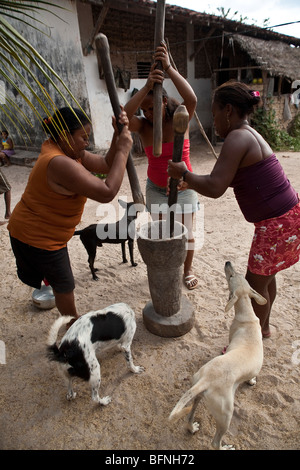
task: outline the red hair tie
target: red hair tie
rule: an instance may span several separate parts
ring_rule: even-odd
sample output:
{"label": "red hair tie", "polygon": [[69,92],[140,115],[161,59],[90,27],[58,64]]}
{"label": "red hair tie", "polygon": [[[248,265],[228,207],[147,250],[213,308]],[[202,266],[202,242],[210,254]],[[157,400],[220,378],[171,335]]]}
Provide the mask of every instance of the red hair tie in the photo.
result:
{"label": "red hair tie", "polygon": [[260,92],[258,91],[251,91],[251,95],[255,97],[260,97]]}

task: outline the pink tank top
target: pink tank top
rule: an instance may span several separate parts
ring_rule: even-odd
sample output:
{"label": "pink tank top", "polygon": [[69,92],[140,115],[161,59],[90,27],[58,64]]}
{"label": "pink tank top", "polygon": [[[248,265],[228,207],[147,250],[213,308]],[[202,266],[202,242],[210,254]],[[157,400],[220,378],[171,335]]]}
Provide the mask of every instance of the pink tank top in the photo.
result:
{"label": "pink tank top", "polygon": [[[148,178],[156,185],[164,188],[167,186],[168,174],[167,172],[168,160],[172,160],[173,150],[173,142],[162,143],[162,154],[158,157],[153,156],[153,146],[149,146],[144,149],[146,154],[148,158],[148,164],[149,162],[147,173]],[[185,139],[184,142],[182,155],[182,159],[186,164],[189,171],[192,171],[189,155],[190,155],[190,143],[189,139]]]}

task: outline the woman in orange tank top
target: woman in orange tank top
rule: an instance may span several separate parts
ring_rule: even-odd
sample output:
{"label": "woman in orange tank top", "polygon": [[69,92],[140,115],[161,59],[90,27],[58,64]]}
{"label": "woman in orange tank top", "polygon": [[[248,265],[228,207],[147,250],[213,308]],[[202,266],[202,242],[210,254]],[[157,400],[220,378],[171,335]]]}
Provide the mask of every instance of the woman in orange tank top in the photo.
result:
{"label": "woman in orange tank top", "polygon": [[[128,121],[126,113],[122,110],[119,119],[124,126],[119,136],[114,122],[115,131],[109,150],[105,156],[97,155],[87,151],[91,129],[90,121],[79,109],[61,108],[50,118],[44,119],[43,126],[50,138],[43,143],[39,157],[29,177],[27,185],[21,199],[15,207],[9,220],[8,229],[10,233],[12,248],[16,257],[17,273],[22,282],[39,289],[44,278],[51,285],[55,297],[56,305],[61,315],[79,316],[76,309],[74,297],[74,281],[67,249],[67,242],[73,235],[76,226],[80,220],[87,198],[104,203],[110,202],[117,194],[122,182],[132,141],[131,135],[128,129]],[[105,173],[108,177],[103,181],[91,173]]]}

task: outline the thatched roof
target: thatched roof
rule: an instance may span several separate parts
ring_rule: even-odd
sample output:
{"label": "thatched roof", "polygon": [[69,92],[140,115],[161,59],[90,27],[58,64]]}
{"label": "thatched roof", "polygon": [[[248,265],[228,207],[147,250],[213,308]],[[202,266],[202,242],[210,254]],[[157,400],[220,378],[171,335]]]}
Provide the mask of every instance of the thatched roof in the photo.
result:
{"label": "thatched roof", "polygon": [[271,76],[280,76],[295,80],[300,78],[300,48],[292,47],[287,44],[280,41],[264,40],[237,34],[233,36],[234,41],[240,45],[241,49],[248,53],[252,60],[263,69],[268,71]]}

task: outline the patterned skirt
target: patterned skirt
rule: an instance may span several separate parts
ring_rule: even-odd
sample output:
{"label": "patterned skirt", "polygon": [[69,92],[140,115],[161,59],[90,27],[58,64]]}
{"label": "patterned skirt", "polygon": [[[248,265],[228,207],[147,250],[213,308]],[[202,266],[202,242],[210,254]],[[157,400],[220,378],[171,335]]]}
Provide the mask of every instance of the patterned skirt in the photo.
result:
{"label": "patterned skirt", "polygon": [[265,220],[255,224],[255,230],[248,261],[248,267],[249,271],[255,274],[267,276],[273,275],[280,271],[293,265],[299,261],[300,253],[300,202],[282,216]]}

